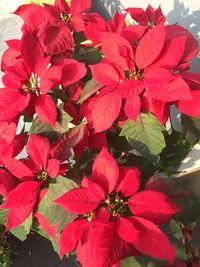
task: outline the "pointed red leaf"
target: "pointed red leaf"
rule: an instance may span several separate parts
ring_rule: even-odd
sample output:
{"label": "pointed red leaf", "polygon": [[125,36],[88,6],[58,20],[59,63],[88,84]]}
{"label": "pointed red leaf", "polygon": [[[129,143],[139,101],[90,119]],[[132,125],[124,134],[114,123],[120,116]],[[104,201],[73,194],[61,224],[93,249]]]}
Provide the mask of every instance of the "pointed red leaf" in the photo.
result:
{"label": "pointed red leaf", "polygon": [[190,116],[196,117],[199,118],[200,116],[200,96],[199,85],[197,85],[193,88],[195,89],[191,91],[192,99],[190,100],[181,100],[177,103],[176,104],[179,111]]}
{"label": "pointed red leaf", "polygon": [[175,37],[171,38],[165,42],[165,44],[161,54],[160,55],[152,65],[151,67],[155,68],[156,67],[164,67],[172,69],[173,68],[177,66],[177,65],[180,61],[183,55],[185,49],[186,39],[187,41],[187,36],[173,36]]}
{"label": "pointed red leaf", "polygon": [[131,17],[137,22],[141,24],[146,25],[148,22],[148,18],[146,12],[141,8],[127,8],[126,10],[129,14],[130,12]]}
{"label": "pointed red leaf", "polygon": [[47,55],[53,55],[62,53],[67,51],[68,50],[72,50],[74,45],[74,41],[71,32],[68,27],[66,27],[65,23],[61,24],[61,23],[55,22],[51,24],[48,23],[40,25],[38,36],[39,41],[44,51]]}
{"label": "pointed red leaf", "polygon": [[92,3],[91,4],[91,0],[86,0],[82,1],[78,0],[72,0],[70,4],[71,13],[74,15],[76,14],[85,13],[89,11],[90,11]]}
{"label": "pointed red leaf", "polygon": [[118,181],[119,175],[119,171],[118,166],[116,162],[112,156],[108,151],[106,148],[103,148],[96,158],[93,164],[92,171],[92,180],[101,186],[104,190],[106,194],[111,193],[114,189]]}
{"label": "pointed red leaf", "polygon": [[129,219],[121,217],[118,220],[117,228],[118,226],[117,232],[120,237],[127,242],[134,244],[134,243],[138,237],[138,234],[139,232],[132,222]]}
{"label": "pointed red leaf", "polygon": [[62,67],[60,66],[53,66],[43,70],[40,77],[40,90],[43,94],[47,94],[49,91],[54,89],[59,85],[61,81],[62,71]]}
{"label": "pointed red leaf", "polygon": [[23,35],[22,40],[22,42],[21,47],[22,45],[21,51],[22,57],[26,65],[29,69],[31,72],[35,73],[37,68],[37,67],[44,58],[44,54],[35,36],[29,32],[26,31]]}
{"label": "pointed red leaf", "polygon": [[52,238],[54,239],[52,240],[56,240],[56,238],[58,230],[58,226],[56,225],[50,225],[47,219],[46,217],[45,219],[45,216],[38,212],[34,214],[34,217],[36,217],[40,225],[48,235]]}
{"label": "pointed red leaf", "polygon": [[104,32],[100,34],[100,36],[102,47],[103,54],[106,56],[107,61],[117,64],[123,68],[125,70],[133,70],[134,66],[133,59],[133,50],[129,42],[118,34],[109,32]]}
{"label": "pointed red leaf", "polygon": [[28,154],[37,165],[42,166],[45,168],[47,167],[47,160],[49,156],[50,150],[50,146],[49,141],[47,138],[39,136],[40,135],[30,135],[29,140],[26,146],[26,149]]}
{"label": "pointed red leaf", "polygon": [[30,99],[30,94],[24,95],[16,91],[2,88],[4,89],[0,89],[0,120],[6,120],[8,121],[14,118],[28,106]]}
{"label": "pointed red leaf", "polygon": [[36,98],[35,109],[38,116],[41,121],[50,124],[54,129],[56,122],[57,114],[57,110],[54,102],[50,96],[46,95],[40,95]]}
{"label": "pointed red leaf", "polygon": [[11,123],[1,121],[0,126],[0,137],[5,140],[5,141],[7,144],[11,144],[13,141],[15,137],[16,131],[17,128],[15,123],[11,122]]}
{"label": "pointed red leaf", "polygon": [[87,225],[87,221],[85,220],[77,220],[70,223],[63,229],[63,230],[61,234],[60,243],[60,255],[61,257],[70,252],[71,252],[75,249],[80,238],[80,235],[83,228]]}
{"label": "pointed red leaf", "polygon": [[34,30],[38,27],[43,23],[47,21],[48,21],[48,15],[49,15],[46,9],[41,6],[34,4],[29,4],[25,5],[22,5],[13,13],[21,17],[24,21],[25,25],[27,25],[30,29]]}
{"label": "pointed red leaf", "polygon": [[115,189],[118,193],[119,192],[121,191],[123,196],[130,196],[134,194],[134,193],[138,191],[140,184],[140,177],[141,173],[139,169],[140,168],[132,167],[121,166],[119,170],[120,170],[119,175],[119,180],[117,185]]}
{"label": "pointed red leaf", "polygon": [[90,212],[92,212],[100,203],[98,198],[94,198],[94,195],[90,195],[88,190],[83,188],[77,188],[79,189],[74,189],[66,193],[59,198],[54,201],[54,202],[60,206],[68,212],[70,212],[78,214],[84,214]]}
{"label": "pointed red leaf", "polygon": [[124,242],[117,236],[115,226],[113,223],[107,223],[107,224],[100,222],[89,223],[87,229],[84,229],[81,237],[81,241],[78,243],[77,254],[78,259],[83,266],[94,267],[94,262],[96,267],[110,267],[122,257],[123,250],[124,246]]}
{"label": "pointed red leaf", "polygon": [[70,19],[70,26],[73,31],[78,32],[83,31],[84,29],[84,19],[83,15],[79,14],[75,15],[72,15]]}
{"label": "pointed red leaf", "polygon": [[103,85],[115,85],[119,83],[120,79],[120,78],[119,74],[117,70],[112,64],[106,63],[98,63],[100,64],[90,65],[90,70],[91,68],[93,78],[98,82]]}
{"label": "pointed red leaf", "polygon": [[60,165],[60,161],[56,159],[49,159],[47,163],[47,170],[48,174],[51,178],[55,178],[58,174]]}
{"label": "pointed red leaf", "polygon": [[135,194],[128,200],[128,204],[131,211],[134,215],[142,217],[155,223],[156,224],[162,224],[168,222],[172,216],[180,212],[181,211],[177,204],[171,201],[165,194],[155,191],[150,190],[146,190]]}
{"label": "pointed red leaf", "polygon": [[16,186],[16,182],[11,174],[6,170],[1,168],[0,171],[0,195],[2,195],[6,198],[9,192]]}
{"label": "pointed red leaf", "polygon": [[141,38],[147,28],[146,26],[138,25],[133,25],[129,26],[123,29],[122,34],[121,34],[126,40],[130,42],[130,44],[134,44],[139,38]]}
{"label": "pointed red leaf", "polygon": [[166,261],[173,262],[176,256],[176,252],[174,247],[173,246],[169,241],[165,235],[165,234],[161,232],[159,228],[151,222],[146,220],[142,218],[134,217],[132,217],[131,220],[139,232],[138,234],[138,238],[135,240],[133,244],[136,249],[142,253],[143,253],[151,257]]}
{"label": "pointed red leaf", "polygon": [[21,161],[16,159],[7,157],[3,157],[2,160],[3,162],[6,166],[9,171],[15,176],[20,179],[24,179],[29,177],[33,177],[34,175],[31,169]]}
{"label": "pointed red leaf", "polygon": [[92,113],[93,122],[94,128],[96,133],[109,129],[117,118],[119,114],[121,107],[122,102],[121,98],[117,93],[113,92],[112,92],[98,98],[93,108]]}
{"label": "pointed red leaf", "polygon": [[77,82],[84,77],[87,71],[87,70],[84,64],[82,63],[77,62],[76,60],[71,59],[67,59],[63,61],[62,66],[63,67],[62,72],[62,76],[61,83],[64,87],[68,87],[68,86],[73,84],[73,83]]}
{"label": "pointed red leaf", "polygon": [[166,32],[165,28],[163,24],[159,24],[152,29],[144,35],[144,36],[139,43],[136,50],[136,54],[135,57],[137,66],[141,69],[145,68],[154,62],[160,54],[163,48],[165,42]]}
{"label": "pointed red leaf", "polygon": [[26,220],[31,213],[33,209],[34,205],[36,201],[38,187],[40,186],[40,183],[39,183],[35,181],[30,181],[28,182],[23,182],[21,183],[14,189],[9,193],[5,202],[1,207],[2,208],[8,208],[9,210],[8,216],[6,222],[6,229],[7,231],[20,225]]}
{"label": "pointed red leaf", "polygon": [[148,79],[148,82],[145,81],[146,88],[151,96],[153,98],[161,101],[168,102],[179,100],[190,100],[191,98],[191,92],[188,84],[178,75],[174,75],[174,79],[167,83],[157,83],[150,85],[150,84]]}
{"label": "pointed red leaf", "polygon": [[136,120],[140,112],[141,108],[141,98],[138,96],[133,96],[131,97],[130,95],[130,97],[126,99],[125,105],[124,107],[125,113],[127,117],[133,120]]}

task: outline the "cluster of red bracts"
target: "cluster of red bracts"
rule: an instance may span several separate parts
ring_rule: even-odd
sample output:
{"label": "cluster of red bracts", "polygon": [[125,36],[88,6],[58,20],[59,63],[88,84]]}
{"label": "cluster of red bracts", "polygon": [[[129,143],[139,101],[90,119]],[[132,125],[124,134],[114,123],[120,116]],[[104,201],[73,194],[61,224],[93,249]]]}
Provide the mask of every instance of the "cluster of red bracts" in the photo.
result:
{"label": "cluster of red bracts", "polygon": [[[59,174],[65,174],[69,165],[65,164],[66,157],[58,154],[59,143],[52,149],[49,139],[36,135],[16,134],[19,119],[23,116],[31,118],[36,114],[41,121],[55,127],[57,119],[57,103],[53,97],[54,91],[57,87],[68,95],[68,101],[64,103],[64,109],[73,119],[72,124],[76,125],[85,120],[84,133],[81,140],[72,146],[78,159],[86,147],[92,147],[101,151],[94,161],[91,178],[84,177],[80,188],[69,191],[54,202],[68,212],[77,214],[78,218],[63,229],[60,240],[60,251],[61,257],[77,248],[77,257],[83,267],[102,267],[119,266],[120,259],[132,255],[136,256],[142,254],[166,261],[173,262],[175,258],[175,249],[157,226],[168,222],[172,216],[180,212],[180,208],[163,193],[147,189],[137,193],[140,185],[140,172],[138,168],[121,166],[119,169],[116,162],[107,149],[107,141],[103,131],[110,129],[115,121],[119,127],[128,119],[135,120],[142,110],[153,113],[161,123],[165,124],[169,117],[169,108],[173,103],[183,113],[200,118],[200,75],[188,71],[192,60],[198,53],[198,44],[192,35],[179,25],[165,25],[165,19],[160,8],[154,10],[150,5],[146,11],[136,8],[129,8],[122,14],[117,13],[108,23],[98,14],[89,12],[91,8],[91,0],[72,0],[69,6],[65,0],[56,0],[54,5],[37,6],[33,4],[20,6],[15,13],[23,19],[22,36],[20,40],[7,40],[8,48],[3,55],[1,66],[4,75],[2,79],[4,87],[0,91],[0,165],[0,194],[4,196],[4,201],[0,208],[8,210],[6,229],[8,231],[22,224],[32,213],[47,233],[56,239],[56,231],[41,214],[37,213],[38,204],[48,190],[49,181]],[[96,47],[102,54],[102,62],[92,65],[88,65],[71,58],[77,46]],[[86,75],[94,78],[99,85],[90,91],[81,105],[79,101]],[[83,32],[87,42],[78,43],[73,36],[77,32]],[[21,159],[16,158],[25,147],[28,157]],[[129,25],[126,22],[127,12],[137,24]]]}

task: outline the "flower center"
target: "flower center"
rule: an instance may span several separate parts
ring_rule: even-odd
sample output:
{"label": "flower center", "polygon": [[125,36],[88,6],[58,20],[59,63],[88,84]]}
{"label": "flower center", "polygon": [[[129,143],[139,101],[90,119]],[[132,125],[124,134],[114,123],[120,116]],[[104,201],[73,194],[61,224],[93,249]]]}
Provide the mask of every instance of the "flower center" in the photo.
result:
{"label": "flower center", "polygon": [[41,181],[46,181],[48,177],[48,172],[45,170],[41,170],[39,174],[36,176],[36,180]]}
{"label": "flower center", "polygon": [[128,75],[128,79],[131,80],[129,79],[140,80],[142,77],[142,73],[141,73],[138,71],[131,71],[133,72],[129,72]]}
{"label": "flower center", "polygon": [[31,93],[36,93],[38,95],[40,93],[39,86],[39,77],[38,77],[34,74],[32,73],[30,78],[27,84],[23,84],[22,87],[22,93],[26,94]]}
{"label": "flower center", "polygon": [[70,20],[71,14],[67,14],[63,12],[61,12],[60,15],[61,20],[65,22],[68,22]]}
{"label": "flower center", "polygon": [[95,213],[93,212],[89,212],[85,214],[84,215],[84,216],[88,222],[91,222],[95,215]]}
{"label": "flower center", "polygon": [[119,216],[127,217],[129,214],[129,208],[127,204],[127,199],[118,193],[113,193],[107,196],[102,204],[103,207],[106,208],[112,217],[121,217]]}

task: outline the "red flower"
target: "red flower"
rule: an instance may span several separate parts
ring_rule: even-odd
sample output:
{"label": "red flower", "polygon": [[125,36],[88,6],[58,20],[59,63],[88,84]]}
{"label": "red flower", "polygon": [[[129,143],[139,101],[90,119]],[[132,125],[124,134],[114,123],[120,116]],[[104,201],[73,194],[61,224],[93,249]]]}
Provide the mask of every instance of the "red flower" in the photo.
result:
{"label": "red flower", "polygon": [[80,215],[79,219],[66,226],[62,234],[60,242],[61,248],[61,256],[73,250],[77,247],[77,252],[78,258],[82,265],[88,267],[93,266],[97,267],[106,266],[110,266],[119,260],[127,251],[127,246],[130,245],[133,251],[137,250],[152,257],[158,258],[164,260],[173,261],[175,257],[175,250],[166,237],[159,229],[156,225],[168,222],[171,217],[180,211],[179,207],[175,203],[171,202],[165,194],[159,192],[148,190],[136,193],[140,185],[140,171],[136,168],[121,167],[119,169],[113,157],[108,153],[106,149],[103,149],[94,162],[92,170],[92,175],[91,179],[84,177],[80,188],[69,191],[55,201],[68,212],[76,213]]}
{"label": "red flower", "polygon": [[64,22],[59,19],[55,19],[52,15],[47,8],[33,4],[26,4],[28,5],[23,5],[18,8],[14,13],[19,16],[23,19],[24,23],[22,28],[23,32],[27,31],[33,33],[37,35],[38,41],[46,55],[53,55],[63,53],[68,51],[72,51],[74,46],[74,41],[71,32]]}
{"label": "red flower", "polygon": [[[125,99],[125,103],[124,108],[126,116],[131,119],[135,120],[140,112],[141,106],[145,107],[148,112],[150,107],[141,102],[141,98],[145,91],[153,105],[150,110],[157,116],[160,121],[166,122],[166,118],[169,112],[169,103],[174,101],[187,102],[192,100],[192,91],[188,84],[187,78],[179,72],[182,64],[190,59],[197,53],[198,49],[196,41],[189,33],[179,26],[165,26],[161,23],[150,30],[146,32],[139,42],[135,50],[126,39],[114,33],[105,32],[101,33],[101,37],[102,51],[105,56],[104,62],[90,66],[94,79],[106,87],[100,91],[96,98],[96,101],[91,112],[95,131],[100,132],[109,128],[118,117],[122,104],[122,99]],[[160,115],[159,108],[155,108],[157,104],[163,107],[163,116]],[[108,116],[102,117],[106,110]],[[193,45],[189,48],[189,42]],[[152,99],[158,101],[153,103]]]}
{"label": "red flower", "polygon": [[55,18],[60,19],[66,23],[67,22],[72,30],[78,32],[83,30],[84,28],[84,20],[85,18],[84,13],[86,13],[90,11],[91,7],[91,0],[83,0],[85,1],[74,0],[70,1],[70,7],[65,0],[56,0],[54,6],[46,4],[44,4],[45,8],[50,11],[51,15],[53,15]]}
{"label": "red flower", "polygon": [[36,112],[41,121],[48,123],[53,127],[55,126],[57,115],[56,105],[50,96],[49,91],[54,89],[54,88],[61,83],[65,87],[81,79],[85,75],[86,71],[85,65],[72,59],[68,59],[58,62],[56,66],[50,66],[50,57],[45,57],[43,52],[34,35],[27,32],[22,36],[21,47],[21,60],[18,60],[15,65],[5,67],[5,74],[3,77],[3,82],[6,87],[0,90],[0,105],[1,109],[0,114],[0,119],[5,120],[10,120],[18,116],[24,111],[30,116],[31,116]]}
{"label": "red flower", "polygon": [[152,27],[162,22],[165,22],[165,17],[163,14],[160,6],[155,10],[154,11],[153,7],[149,4],[145,12],[142,8],[127,8],[126,11],[130,13],[131,17],[137,22],[142,25],[150,27]]}
{"label": "red flower", "polygon": [[6,223],[6,229],[8,230],[18,226],[24,222],[33,210],[35,205],[38,198],[39,188],[43,185],[47,185],[49,178],[54,178],[58,175],[60,163],[60,161],[54,158],[50,158],[50,145],[48,139],[46,138],[34,135],[31,135],[27,144],[26,149],[29,156],[29,159],[18,160],[13,158],[4,156],[2,160],[4,164],[11,173],[21,181],[18,186],[11,190],[7,196],[6,200],[0,208],[8,208],[9,211]]}

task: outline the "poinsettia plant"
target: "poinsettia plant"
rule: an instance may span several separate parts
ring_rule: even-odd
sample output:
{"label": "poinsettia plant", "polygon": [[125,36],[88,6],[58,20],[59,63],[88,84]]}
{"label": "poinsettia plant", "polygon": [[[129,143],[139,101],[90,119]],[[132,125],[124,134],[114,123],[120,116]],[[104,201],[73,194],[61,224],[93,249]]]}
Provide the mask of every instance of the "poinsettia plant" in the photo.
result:
{"label": "poinsettia plant", "polygon": [[[1,66],[3,87],[0,91],[0,191],[1,198],[0,213],[0,223],[5,226],[5,233],[10,231],[21,240],[25,240],[30,231],[37,232],[51,241],[55,250],[62,257],[71,253],[76,253],[78,263],[84,267],[113,267],[144,266],[173,267],[200,266],[200,253],[198,240],[193,240],[199,215],[200,201],[198,197],[181,183],[181,179],[175,179],[179,165],[193,145],[199,141],[200,133],[200,74],[191,72],[190,68],[192,61],[199,53],[198,43],[191,33],[177,24],[168,25],[160,7],[154,10],[149,4],[146,10],[139,8],[128,8],[121,13],[117,12],[108,22],[98,13],[91,11],[91,0],[55,0],[55,4],[29,4],[20,6],[15,12],[23,21],[21,38],[5,41],[8,47],[2,57]],[[181,132],[177,132],[173,127],[170,110],[172,106],[176,107],[182,115]]]}

